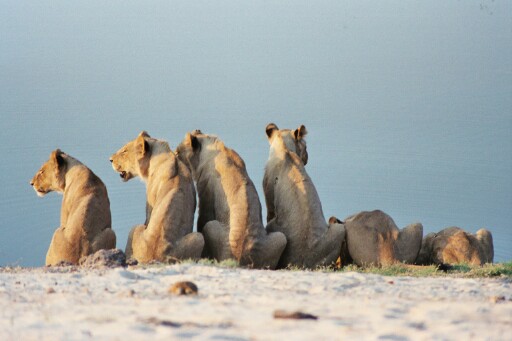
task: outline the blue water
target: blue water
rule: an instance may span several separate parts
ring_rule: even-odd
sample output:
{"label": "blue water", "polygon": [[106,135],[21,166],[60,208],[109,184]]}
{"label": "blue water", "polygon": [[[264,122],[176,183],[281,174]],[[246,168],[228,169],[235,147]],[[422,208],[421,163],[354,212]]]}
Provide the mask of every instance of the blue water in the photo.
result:
{"label": "blue water", "polygon": [[379,208],[390,214],[400,227],[419,220],[428,232],[455,225],[473,232],[484,226],[494,234],[495,261],[512,261],[512,1],[435,1],[421,2],[354,1],[305,1],[158,1],[146,2],[124,1],[0,1],[0,142],[2,186],[0,201],[0,265],[41,266],[53,232],[59,225],[61,196],[53,192],[41,200],[27,183],[57,146],[87,164],[107,185],[118,246],[124,248],[130,227],[144,221],[145,187],[139,180],[123,183],[109,165],[109,156],[145,128],[154,137],[167,139],[174,148],[186,132],[197,128],[218,135],[242,156],[263,200],[261,184],[269,147],[263,130],[268,122],[292,129],[304,123],[308,129],[309,173],[317,187],[326,217],[334,214],[341,219],[359,211]]}

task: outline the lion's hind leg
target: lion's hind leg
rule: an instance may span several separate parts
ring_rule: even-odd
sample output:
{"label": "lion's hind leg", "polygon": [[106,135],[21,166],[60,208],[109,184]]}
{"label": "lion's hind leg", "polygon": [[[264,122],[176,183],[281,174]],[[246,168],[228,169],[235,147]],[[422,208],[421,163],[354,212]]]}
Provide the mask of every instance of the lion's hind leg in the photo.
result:
{"label": "lion's hind leg", "polygon": [[107,229],[102,230],[93,240],[91,248],[92,252],[93,253],[94,253],[99,250],[104,249],[114,249],[116,246],[116,236],[114,231],[110,228],[105,228]]}
{"label": "lion's hind leg", "polygon": [[217,221],[213,220],[208,222],[204,227],[203,231],[205,242],[205,248],[210,256],[220,262],[221,261],[234,258],[231,249],[229,242],[229,227],[224,225]]}
{"label": "lion's hind leg", "polygon": [[263,235],[260,240],[256,244],[254,250],[256,252],[251,252],[252,256],[252,267],[256,268],[275,269],[277,266],[281,256],[287,244],[287,240],[284,234],[280,232],[273,232],[268,234]]}
{"label": "lion's hind leg", "polygon": [[131,230],[129,234],[126,246],[125,252],[127,259],[133,257],[138,261],[142,263],[146,263],[153,260],[151,256],[148,251],[148,246],[146,242],[144,237],[145,225],[135,225]]}
{"label": "lion's hind leg", "polygon": [[181,260],[186,259],[192,259],[196,260],[200,258],[205,244],[204,238],[202,234],[197,232],[193,232],[186,235],[175,243],[175,247],[171,255],[171,256]]}
{"label": "lion's hind leg", "polygon": [[54,265],[62,261],[66,261],[77,265],[79,258],[79,250],[80,246],[78,242],[75,246],[75,244],[68,241],[65,227],[60,227],[54,232],[46,257],[46,265]]}
{"label": "lion's hind leg", "polygon": [[312,251],[313,256],[305,262],[306,267],[313,268],[320,266],[328,266],[336,262],[341,252],[342,243],[345,237],[345,229],[344,225],[336,222],[329,224],[327,231],[322,236],[315,245]]}

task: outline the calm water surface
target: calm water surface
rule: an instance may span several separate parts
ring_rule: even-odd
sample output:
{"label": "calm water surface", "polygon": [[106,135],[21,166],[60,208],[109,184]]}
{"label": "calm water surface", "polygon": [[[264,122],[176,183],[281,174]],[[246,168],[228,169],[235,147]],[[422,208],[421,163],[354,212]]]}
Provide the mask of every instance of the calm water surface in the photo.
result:
{"label": "calm water surface", "polygon": [[400,227],[419,220],[427,233],[455,225],[473,232],[484,226],[494,234],[495,261],[512,260],[512,2],[500,1],[437,1],[413,4],[379,1],[320,2],[298,1],[269,2],[205,1],[105,2],[2,1],[0,15],[0,145],[3,194],[0,198],[0,265],[41,266],[53,232],[59,225],[61,196],[53,193],[39,199],[27,183],[55,148],[60,148],[88,165],[107,185],[118,246],[124,248],[130,227],[144,221],[145,187],[139,180],[123,183],[109,165],[109,156],[145,128],[154,137],[167,139],[174,148],[186,132],[197,128],[217,134],[243,157],[260,194],[264,165],[268,156],[268,144],[263,130],[272,121],[280,127],[294,128],[301,124],[307,125],[310,158],[307,169],[318,190],[326,217],[337,215],[340,219],[362,210],[381,209],[391,215]]}

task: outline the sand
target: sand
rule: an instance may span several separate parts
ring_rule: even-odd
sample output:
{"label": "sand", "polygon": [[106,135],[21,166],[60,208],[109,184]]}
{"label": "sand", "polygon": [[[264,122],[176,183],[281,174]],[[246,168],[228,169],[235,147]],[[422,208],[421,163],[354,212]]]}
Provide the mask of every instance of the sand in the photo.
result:
{"label": "sand", "polygon": [[[271,271],[241,269],[189,263],[175,265],[105,269],[80,269],[69,267],[58,269],[39,268],[31,269],[0,269],[0,340],[161,340],[184,339],[211,340],[429,340],[512,340],[512,282],[510,278],[482,279],[392,277],[352,272]],[[193,281],[200,290],[197,296],[176,296],[168,292],[169,287],[177,281]],[[273,315],[276,310],[299,311],[317,316],[317,320],[274,319]]]}

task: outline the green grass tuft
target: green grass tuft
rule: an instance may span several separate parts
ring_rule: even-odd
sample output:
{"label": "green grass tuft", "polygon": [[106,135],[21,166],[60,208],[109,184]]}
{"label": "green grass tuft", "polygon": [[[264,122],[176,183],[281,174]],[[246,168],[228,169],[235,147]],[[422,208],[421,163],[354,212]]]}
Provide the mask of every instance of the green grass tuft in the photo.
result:
{"label": "green grass tuft", "polygon": [[512,277],[512,262],[508,262],[506,263],[486,264],[481,267],[474,267],[467,273],[476,277]]}
{"label": "green grass tuft", "polygon": [[232,268],[239,267],[239,263],[235,260],[233,259],[229,259],[219,262],[215,260],[211,259],[201,259],[197,261],[191,261],[198,264],[203,265],[217,266],[227,268]]}
{"label": "green grass tuft", "polygon": [[355,265],[349,265],[342,268],[338,271],[344,272],[348,272],[352,271],[362,273],[368,273],[386,276],[401,276],[424,277],[452,277],[475,278],[507,277],[512,278],[512,262],[488,264],[481,266],[476,266],[465,264],[461,264],[453,265],[447,272],[439,270],[437,266],[433,265],[425,266],[418,266],[403,264],[397,264],[380,267],[373,266],[363,267],[359,267]]}

